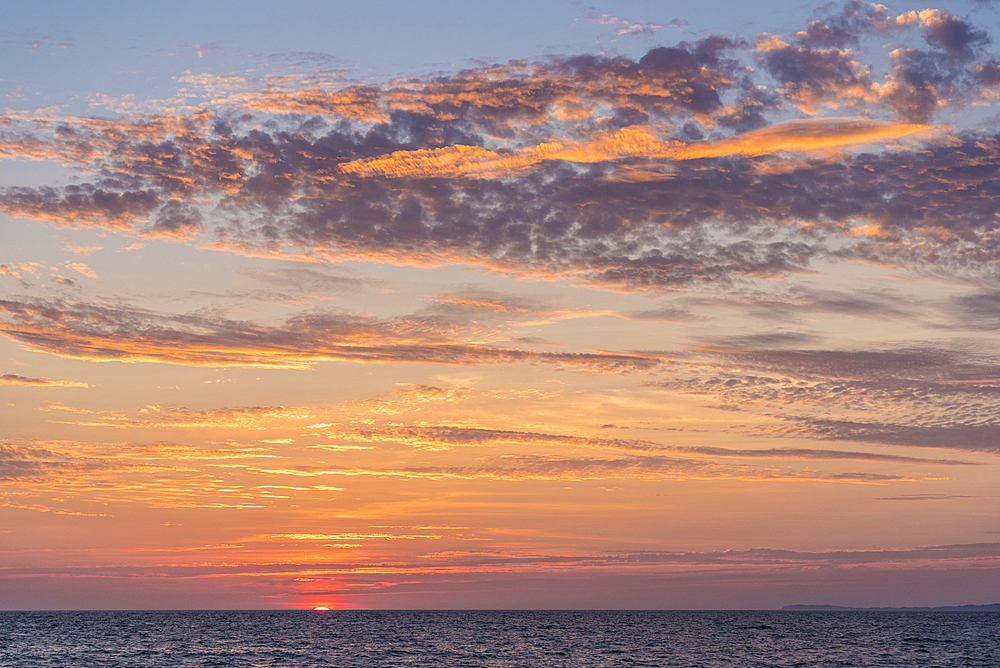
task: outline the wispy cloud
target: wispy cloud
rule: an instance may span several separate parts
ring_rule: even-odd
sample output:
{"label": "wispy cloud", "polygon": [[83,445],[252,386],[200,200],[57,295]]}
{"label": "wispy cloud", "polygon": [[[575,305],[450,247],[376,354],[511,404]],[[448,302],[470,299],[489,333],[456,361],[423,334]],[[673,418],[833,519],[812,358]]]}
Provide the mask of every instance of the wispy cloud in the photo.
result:
{"label": "wispy cloud", "polygon": [[869,472],[828,472],[805,469],[801,471],[756,469],[748,467],[724,466],[708,461],[658,455],[610,458],[579,458],[548,455],[507,455],[479,457],[475,465],[455,466],[430,465],[386,468],[299,466],[284,468],[246,466],[248,471],[270,476],[314,477],[327,476],[363,476],[434,480],[580,481],[591,480],[697,480],[730,479],[753,481],[812,481],[857,484],[881,484],[919,481],[921,477]]}
{"label": "wispy cloud", "polygon": [[51,380],[47,378],[32,378],[9,373],[0,375],[0,384],[29,386],[32,387],[79,387],[86,388],[90,385],[85,382],[61,380]]}
{"label": "wispy cloud", "polygon": [[15,445],[6,443],[0,443],[0,479],[9,485],[35,483],[45,481],[65,482],[74,478],[86,478],[116,473],[142,471],[154,469],[159,470],[165,467],[131,462],[119,462],[79,456],[40,447]]}
{"label": "wispy cloud", "polygon": [[289,408],[278,406],[261,406],[217,409],[211,410],[192,410],[185,408],[153,406],[148,406],[139,411],[139,417],[129,417],[118,414],[102,414],[90,415],[84,419],[60,422],[82,426],[94,426],[120,428],[193,428],[234,429],[256,431],[274,427],[291,422],[299,422],[313,417],[312,411],[302,408]]}
{"label": "wispy cloud", "polygon": [[615,36],[630,35],[636,36],[641,35],[652,35],[664,27],[648,21],[644,23],[626,20],[605,12],[590,11],[584,16],[588,21],[595,24],[606,26]]}
{"label": "wispy cloud", "polygon": [[0,332],[35,349],[69,358],[102,361],[143,361],[200,366],[261,366],[303,368],[320,361],[429,363],[449,365],[469,365],[499,363],[544,363],[573,369],[615,373],[651,370],[663,363],[663,356],[638,353],[596,352],[562,353],[489,346],[453,339],[449,328],[442,329],[437,322],[414,319],[382,320],[361,315],[311,313],[287,320],[283,325],[273,326],[194,315],[169,315],[124,306],[30,300],[0,300]]}
{"label": "wispy cloud", "polygon": [[[713,457],[751,459],[856,461],[889,462],[907,464],[969,465],[976,463],[952,460],[930,459],[862,452],[792,448],[744,449],[702,446],[683,446],[667,445],[641,439],[613,439],[521,431],[448,426],[403,426],[369,427],[365,426],[325,432],[329,438],[370,443],[397,443],[428,450],[443,450],[460,447],[494,446],[504,444],[513,444],[535,446],[556,446],[636,452],[658,452],[693,457]],[[684,432],[685,428],[677,428],[673,431]]]}
{"label": "wispy cloud", "polygon": [[[838,350],[753,347],[755,343],[777,343],[772,335],[739,337],[725,345],[707,345],[698,349],[709,357],[690,367],[696,373],[648,384],[711,398],[723,406],[757,414],[774,423],[752,427],[751,433],[903,446],[943,448],[995,453],[996,412],[1000,406],[1000,368],[993,357],[958,347],[921,346],[878,350]],[[824,406],[837,410],[837,417],[816,415],[815,408]]]}

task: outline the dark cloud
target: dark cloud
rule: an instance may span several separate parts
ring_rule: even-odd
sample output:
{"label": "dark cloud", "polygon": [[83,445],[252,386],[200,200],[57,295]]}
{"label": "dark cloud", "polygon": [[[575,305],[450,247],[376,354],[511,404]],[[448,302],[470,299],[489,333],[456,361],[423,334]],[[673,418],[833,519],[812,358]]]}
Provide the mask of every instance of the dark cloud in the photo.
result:
{"label": "dark cloud", "polygon": [[692,312],[686,309],[667,306],[658,308],[631,312],[623,315],[631,320],[645,320],[675,322],[684,322],[693,320],[697,317]]}
{"label": "dark cloud", "polygon": [[7,188],[0,191],[0,210],[10,216],[31,218],[50,221],[60,226],[81,227],[130,227],[137,221],[146,219],[159,206],[159,198],[154,190],[139,190],[111,191],[89,184],[67,186],[58,190],[50,187],[34,188]]}
{"label": "dark cloud", "polygon": [[1000,330],[1000,294],[993,292],[977,293],[958,296],[951,299],[948,308],[949,313],[953,315],[960,326],[967,328],[988,331]]}
{"label": "dark cloud", "polygon": [[991,380],[1000,373],[1000,366],[965,363],[955,351],[930,348],[923,349],[863,351],[745,349],[735,348],[717,348],[713,352],[717,355],[757,369],[779,372],[802,377],[830,377],[843,379],[886,378],[921,379],[929,382]]}
{"label": "dark cloud", "polygon": [[881,95],[882,101],[900,117],[915,123],[930,123],[939,106],[943,103],[953,99],[965,97],[961,80],[962,72],[954,69],[948,55],[940,52],[927,52],[916,49],[901,49],[894,52],[895,67],[888,73],[886,86]]}
{"label": "dark cloud", "polygon": [[815,342],[817,337],[811,334],[796,332],[773,332],[720,338],[716,341],[717,345],[734,348],[751,348],[795,346]]}
{"label": "dark cloud", "polygon": [[804,45],[811,47],[842,49],[859,44],[861,37],[868,33],[889,29],[895,22],[890,19],[884,6],[859,0],[848,0],[840,12],[827,15],[810,23],[806,30],[795,33],[794,39]]}
{"label": "dark cloud", "polygon": [[[783,95],[804,110],[815,113],[820,105],[839,107],[887,107],[910,122],[929,123],[940,105],[966,103],[975,97],[974,73],[981,65],[969,65],[982,55],[982,48],[990,41],[985,32],[972,26],[962,19],[937,10],[911,11],[895,17],[889,16],[885,6],[852,0],[841,11],[810,23],[807,29],[793,34],[794,45],[768,35],[758,40],[758,56],[766,71],[780,83]],[[856,61],[855,50],[865,37],[885,32],[906,30],[917,25],[922,26],[922,34],[931,51],[906,47],[894,49],[890,55],[897,65],[881,83],[872,78],[872,65]]]}
{"label": "dark cloud", "polygon": [[944,420],[939,424],[904,424],[874,421],[866,422],[838,419],[796,417],[789,419],[794,425],[770,431],[775,435],[796,435],[824,440],[845,441],[897,446],[935,448],[993,454],[1000,454],[1000,422],[994,421],[976,424]]}
{"label": "dark cloud", "polygon": [[985,32],[972,26],[959,17],[947,14],[938,10],[926,10],[920,13],[924,36],[928,44],[940,48],[945,51],[952,60],[965,61],[972,59],[979,49],[991,41]]}
{"label": "dark cloud", "polygon": [[779,82],[785,95],[804,109],[815,110],[819,105],[835,103],[831,106],[859,104],[871,96],[873,82],[867,69],[855,60],[852,52],[835,49],[818,50],[811,48],[786,45],[768,50],[760,56],[765,70]]}
{"label": "dark cloud", "polygon": [[994,59],[990,59],[988,62],[978,65],[976,69],[975,80],[982,85],[989,87],[997,87],[1000,83],[1000,64]]}
{"label": "dark cloud", "polygon": [[146,233],[153,236],[191,237],[198,233],[202,230],[203,217],[200,210],[175,198],[168,201],[160,207],[157,213],[155,223]]}

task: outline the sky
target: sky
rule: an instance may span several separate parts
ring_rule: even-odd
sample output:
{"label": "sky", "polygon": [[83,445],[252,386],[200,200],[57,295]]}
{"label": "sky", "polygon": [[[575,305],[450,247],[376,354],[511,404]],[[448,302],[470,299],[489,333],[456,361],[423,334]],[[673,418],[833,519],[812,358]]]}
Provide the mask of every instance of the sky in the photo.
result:
{"label": "sky", "polygon": [[995,2],[798,4],[619,2],[376,2],[314,2],[8,3],[0,9],[0,459],[0,609],[399,608],[767,609],[792,604],[900,607],[1000,602],[1000,179],[1000,33]]}

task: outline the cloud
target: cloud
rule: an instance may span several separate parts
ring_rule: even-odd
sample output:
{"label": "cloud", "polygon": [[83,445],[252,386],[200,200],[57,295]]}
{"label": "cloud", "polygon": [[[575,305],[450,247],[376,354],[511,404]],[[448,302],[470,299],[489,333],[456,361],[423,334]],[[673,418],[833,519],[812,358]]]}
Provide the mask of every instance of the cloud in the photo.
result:
{"label": "cloud", "polygon": [[591,448],[642,451],[671,449],[648,441],[617,439],[607,439],[511,430],[499,430],[469,427],[431,426],[414,427],[406,426],[340,429],[328,432],[327,436],[331,438],[370,443],[398,443],[431,450],[440,450],[463,446],[477,446],[501,444],[552,445]]}
{"label": "cloud", "polygon": [[675,322],[685,322],[697,318],[692,312],[682,308],[678,308],[670,306],[631,312],[622,315],[630,320],[645,320]]}
{"label": "cloud", "polygon": [[280,468],[247,467],[248,471],[270,476],[286,475],[304,477],[336,475],[352,477],[365,476],[436,480],[494,480],[527,481],[531,480],[572,481],[618,479],[663,480],[697,480],[712,479],[821,481],[857,484],[881,484],[899,481],[911,481],[917,478],[891,474],[860,472],[831,473],[810,470],[796,471],[762,470],[737,467],[725,467],[711,462],[655,455],[615,458],[580,458],[545,455],[507,455],[480,457],[476,465],[456,466],[411,466],[396,468],[337,468],[306,466]]}
{"label": "cloud", "polygon": [[826,377],[877,381],[881,379],[890,380],[917,380],[941,385],[943,390],[949,387],[955,392],[966,391],[956,381],[978,382],[989,386],[1000,374],[1000,367],[993,364],[975,364],[963,358],[957,350],[927,347],[923,348],[872,350],[793,350],[704,346],[704,350],[713,355],[758,369],[804,377]]}
{"label": "cloud", "polygon": [[[968,279],[995,275],[996,251],[994,172],[998,164],[998,138],[982,130],[930,128],[937,117],[971,103],[989,104],[997,62],[985,53],[987,35],[966,20],[935,10],[891,16],[883,6],[853,1],[787,36],[766,35],[752,41],[717,36],[650,50],[638,59],[603,55],[554,56],[534,63],[518,61],[363,85],[321,76],[217,81],[186,74],[185,84],[223,85],[201,108],[105,119],[11,112],[1,119],[0,156],[63,162],[80,173],[78,184],[6,189],[0,192],[0,212],[61,226],[104,228],[126,234],[166,237],[212,249],[257,256],[329,262],[356,260],[415,266],[470,265],[512,277],[567,281],[609,291],[675,290],[805,273],[824,260],[871,262]],[[890,52],[888,69],[859,47],[890,32],[903,41]],[[803,109],[815,118],[788,120],[788,107]],[[821,117],[823,109],[836,109],[837,117]]]}
{"label": "cloud", "polygon": [[627,35],[639,35],[654,34],[659,30],[663,28],[663,26],[651,23],[632,22],[607,13],[600,13],[596,11],[590,11],[584,16],[592,23],[607,26],[610,31],[616,36]]}
{"label": "cloud", "polygon": [[800,309],[843,315],[876,319],[903,319],[914,316],[919,312],[891,292],[880,294],[873,290],[850,292],[796,288],[790,291],[789,301],[784,303],[778,300],[762,301],[750,306],[756,314],[762,314],[765,310],[780,313],[782,317],[788,317],[792,311]]}
{"label": "cloud", "polygon": [[[175,443],[116,443],[105,447],[89,447],[105,459],[127,459],[183,461],[274,458],[270,448],[240,446],[221,448],[207,448]],[[170,424],[166,426],[181,426],[176,424]],[[245,424],[237,424],[238,429]]]}
{"label": "cloud", "polygon": [[889,16],[887,8],[883,5],[855,0],[848,0],[840,13],[833,13],[810,23],[806,30],[795,33],[794,39],[800,43],[812,47],[830,47],[839,49],[858,44],[863,36],[869,33],[902,29],[915,24],[918,18],[916,12],[908,12],[895,17]]}
{"label": "cloud", "polygon": [[80,420],[62,422],[66,424],[122,428],[189,428],[238,429],[252,431],[268,429],[290,421],[300,421],[312,418],[312,412],[303,408],[276,406],[262,406],[227,408],[210,410],[191,410],[185,407],[172,407],[149,406],[139,411],[142,417],[131,418],[118,414],[100,414]]}
{"label": "cloud", "polygon": [[[381,157],[337,162],[334,145],[348,140],[329,135],[313,139],[268,136],[269,161],[258,175],[236,179],[236,192],[223,196],[213,212],[156,188],[118,192],[118,200],[133,192],[137,208],[101,209],[90,194],[66,203],[68,195],[49,188],[6,192],[10,212],[70,225],[98,225],[193,239],[213,248],[249,254],[325,260],[371,260],[413,265],[472,264],[510,275],[576,281],[607,289],[672,289],[708,281],[730,281],[745,277],[777,277],[807,270],[812,261],[825,257],[936,267],[936,271],[990,271],[993,199],[988,173],[997,160],[996,138],[973,136],[918,152],[904,151],[801,162],[786,170],[771,170],[774,152],[831,150],[863,142],[896,139],[922,131],[922,126],[855,119],[812,119],[785,123],[733,137],[706,141],[660,140],[640,126],[602,134],[577,148],[551,154],[574,160],[595,160],[596,171],[580,173],[549,159],[534,164],[539,176],[527,173],[513,180],[455,181],[425,189],[409,178],[394,181],[356,175],[345,181],[336,177],[337,165],[373,166]],[[638,180],[609,180],[634,153],[672,155]],[[442,178],[435,151],[458,155],[464,148],[414,149],[433,163],[427,179]],[[522,153],[466,147],[476,155],[511,156],[524,163]],[[244,141],[260,144],[264,136],[252,130]],[[471,169],[480,163],[456,163],[447,169]],[[746,235],[746,225],[756,225],[755,235]],[[325,169],[333,180],[319,182]]]}
{"label": "cloud", "polygon": [[480,147],[459,145],[441,148],[394,152],[390,155],[342,163],[339,170],[351,175],[424,178],[469,176],[483,178],[518,174],[544,161],[563,161],[586,164],[631,158],[683,160],[739,155],[758,156],[781,151],[805,151],[836,148],[857,144],[890,140],[930,130],[922,125],[885,123],[866,119],[829,118],[795,120],[721,140],[685,143],[677,141],[664,142],[642,126],[632,126],[576,144],[548,142],[517,151],[499,152]]}
{"label": "cloud", "polygon": [[[969,465],[976,463],[951,460],[929,459],[859,452],[794,448],[742,449],[700,446],[682,446],[666,445],[639,439],[613,439],[522,431],[506,429],[502,430],[472,427],[438,426],[379,426],[343,428],[328,431],[325,436],[335,439],[368,443],[396,443],[427,450],[446,450],[458,447],[475,447],[507,445],[551,446],[641,452],[658,452],[690,457],[714,457],[752,459],[855,461],[889,462],[908,464]],[[684,432],[685,428],[677,428],[671,431]]]}
{"label": "cloud", "polygon": [[117,462],[76,456],[38,447],[29,447],[0,443],[0,480],[7,484],[15,485],[34,484],[48,481],[65,482],[75,478],[87,478],[117,473],[163,470],[162,466],[158,467],[130,462]]}
{"label": "cloud", "polygon": [[[670,173],[657,172],[655,182],[619,182],[602,180],[615,169],[603,166],[598,176],[567,171],[548,160],[538,168],[549,176],[545,186],[528,176],[510,182],[452,183],[445,189],[422,190],[405,179],[396,184],[364,177],[355,184],[332,182],[308,197],[294,197],[296,190],[309,189],[310,170],[321,170],[323,162],[302,161],[302,151],[326,153],[331,139],[270,146],[280,170],[246,179],[238,192],[221,200],[213,216],[211,248],[252,254],[272,254],[328,260],[358,259],[421,265],[464,263],[527,277],[575,280],[612,289],[668,289],[704,281],[753,276],[779,276],[806,270],[811,259],[832,252],[813,235],[797,235],[795,227],[770,227],[780,223],[809,220],[843,226],[858,217],[882,234],[857,236],[852,225],[842,231],[856,246],[837,249],[840,257],[886,255],[886,262],[922,245],[922,224],[938,229],[956,219],[945,210],[991,207],[991,201],[967,197],[961,202],[918,162],[933,163],[924,155],[869,156],[842,164],[811,164],[790,173],[759,173],[762,156],[778,150],[818,150],[905,135],[920,130],[915,126],[840,119],[820,119],[788,123],[728,139],[695,143],[665,144],[640,127],[609,134],[568,157],[587,160],[607,157],[607,151],[629,150],[625,138],[641,139],[646,152],[655,149],[674,154],[679,161]],[[209,223],[204,212],[201,223],[176,222],[138,231],[195,235]],[[34,192],[34,215],[60,210],[60,195],[54,191]],[[920,200],[890,198],[890,193],[908,188],[914,174],[929,186]],[[956,174],[963,158],[982,164],[983,158],[941,148],[938,156],[953,163],[941,175]],[[729,221],[755,222],[762,227],[752,239],[731,233]],[[62,218],[75,224],[98,219],[77,213]],[[933,241],[939,254],[952,244],[938,234]],[[980,155],[989,144],[979,140],[968,148]],[[713,197],[721,188],[733,193],[729,200]],[[873,185],[869,177],[874,169],[884,181]],[[143,209],[142,221],[161,214]],[[975,225],[977,220],[966,216],[964,226]],[[111,216],[109,226],[125,224]]]}
{"label": "cloud", "polygon": [[304,293],[311,295],[348,294],[361,292],[366,288],[380,285],[378,281],[340,274],[335,274],[315,269],[289,268],[270,269],[258,268],[250,268],[239,272],[245,277],[274,286],[283,292]]}
{"label": "cloud", "polygon": [[67,262],[65,265],[67,268],[88,278],[95,279],[97,278],[97,274],[89,267],[83,263],[79,263]]}
{"label": "cloud", "polygon": [[86,388],[90,385],[84,382],[60,380],[51,380],[47,378],[32,378],[9,373],[0,375],[0,384],[31,386],[32,387],[81,387]]}
{"label": "cloud", "polygon": [[84,511],[96,506],[102,511],[125,504],[136,503],[159,508],[239,508],[262,507],[268,496],[267,490],[250,490],[214,472],[239,465],[212,462],[266,459],[274,456],[266,449],[240,446],[221,448],[197,447],[174,443],[103,443],[55,441],[51,442],[31,441],[24,445],[0,442],[0,479],[12,490],[0,498],[0,505],[61,514],[95,515]]}
{"label": "cloud", "polygon": [[69,239],[65,239],[63,243],[66,250],[78,255],[86,255],[103,249],[104,247],[100,245],[86,244],[78,244]]}
{"label": "cloud", "polygon": [[341,314],[307,314],[291,318],[281,325],[274,326],[195,315],[170,315],[122,306],[30,300],[0,300],[0,332],[34,349],[63,357],[96,361],[155,362],[195,366],[251,366],[304,368],[321,361],[382,363],[397,362],[467,365],[506,363],[550,364],[557,367],[608,373],[638,372],[654,369],[663,363],[663,356],[640,353],[592,352],[566,353],[537,351],[481,345],[452,339],[433,321],[399,319],[386,321],[364,316]]}
{"label": "cloud", "polygon": [[1000,424],[993,422],[977,424],[943,420],[938,424],[902,424],[889,421],[858,421],[843,419],[789,417],[790,426],[761,430],[760,433],[771,433],[775,435],[796,435],[824,440],[845,441],[912,447],[937,448],[1000,455]]}
{"label": "cloud", "polygon": [[[739,426],[741,431],[762,436],[798,437],[897,446],[940,448],[988,453],[996,452],[997,424],[995,416],[1000,408],[1000,368],[994,358],[968,349],[915,346],[908,349],[854,351],[710,346],[697,349],[706,356],[685,365],[692,371],[686,375],[681,367],[673,378],[647,384],[710,398],[721,407],[737,407],[764,420],[762,424]],[[815,410],[822,405],[836,417],[818,417]]]}
{"label": "cloud", "polygon": [[200,210],[174,197],[161,206],[158,210],[154,224],[143,233],[149,236],[185,238],[194,236],[202,231],[203,219]]}
{"label": "cloud", "polygon": [[985,32],[973,27],[960,18],[935,9],[927,9],[918,13],[923,29],[925,39],[929,44],[942,48],[954,60],[964,61],[973,58],[980,47],[987,44],[991,41]]}
{"label": "cloud", "polygon": [[718,338],[717,343],[728,348],[739,349],[781,348],[801,345],[815,342],[816,337],[809,334],[797,332],[770,332],[768,333],[752,334],[724,337]]}
{"label": "cloud", "polygon": [[992,331],[1000,329],[1000,294],[993,292],[978,292],[952,298],[946,308],[949,313],[955,317],[958,326],[975,330]]}
{"label": "cloud", "polygon": [[891,406],[897,411],[906,407],[917,412],[910,417],[915,420],[948,414],[954,419],[980,421],[982,412],[1000,401],[1000,367],[962,351],[930,348],[895,351],[850,351],[705,347],[703,351],[716,361],[707,364],[701,374],[684,379],[667,380],[655,384],[714,397],[722,403],[749,407],[781,406],[789,408],[799,405],[822,404],[837,405],[854,410],[879,412]]}
{"label": "cloud", "polygon": [[67,227],[88,227],[131,228],[135,222],[146,219],[158,204],[158,198],[152,190],[115,192],[102,189],[89,184],[67,186],[61,190],[49,187],[35,188],[8,188],[0,190],[0,211],[9,216],[48,221]]}
{"label": "cloud", "polygon": [[871,77],[870,70],[857,61],[851,51],[837,48],[821,49],[794,46],[772,39],[760,43],[760,58],[766,71],[780,83],[782,95],[806,113],[817,114],[821,106],[838,107],[852,107],[876,100],[875,83]]}
{"label": "cloud", "polygon": [[[470,387],[453,387],[445,388],[420,384],[400,384],[400,388],[373,398],[353,401],[342,405],[339,410],[350,411],[355,415],[395,415],[420,409],[430,404],[462,402],[475,395]],[[310,424],[310,428],[323,429],[332,425],[327,423]]]}

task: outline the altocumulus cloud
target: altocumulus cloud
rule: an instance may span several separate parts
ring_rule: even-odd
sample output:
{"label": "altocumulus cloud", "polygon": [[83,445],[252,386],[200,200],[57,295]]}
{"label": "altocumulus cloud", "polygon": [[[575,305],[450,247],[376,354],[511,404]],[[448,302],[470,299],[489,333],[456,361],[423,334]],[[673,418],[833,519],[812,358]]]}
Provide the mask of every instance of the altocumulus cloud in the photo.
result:
{"label": "altocumulus cloud", "polygon": [[[938,119],[971,102],[987,103],[1000,85],[1000,65],[988,54],[989,34],[967,20],[936,9],[892,15],[881,5],[854,1],[790,34],[741,39],[715,36],[651,50],[640,58],[580,55],[508,63],[376,84],[338,86],[317,81],[227,84],[196,110],[105,120],[11,113],[3,119],[0,156],[68,162],[82,172],[79,184],[10,188],[0,191],[0,211],[61,226],[107,228],[248,254],[336,261],[356,258],[413,265],[468,264],[509,275],[569,280],[611,290],[671,290],[704,283],[805,273],[821,259],[873,262],[967,276],[993,276],[996,258],[999,137],[978,130],[932,129]],[[860,44],[894,43],[882,61],[862,62]],[[219,84],[193,75],[190,83]]]}

